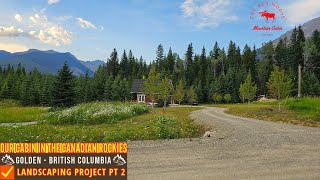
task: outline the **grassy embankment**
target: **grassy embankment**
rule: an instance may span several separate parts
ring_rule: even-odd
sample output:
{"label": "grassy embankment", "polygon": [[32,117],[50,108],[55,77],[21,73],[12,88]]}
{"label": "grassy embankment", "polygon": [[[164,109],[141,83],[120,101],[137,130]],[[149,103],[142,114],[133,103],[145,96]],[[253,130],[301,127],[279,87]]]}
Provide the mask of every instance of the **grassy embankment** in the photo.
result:
{"label": "grassy embankment", "polygon": [[233,104],[213,105],[219,107],[224,107],[229,108],[228,113],[240,116],[253,118],[270,121],[286,123],[294,124],[299,125],[316,127],[320,127],[320,98],[289,98],[287,102],[285,102],[281,109],[280,113],[278,110],[278,102],[253,102],[249,104],[246,103],[242,104]]}
{"label": "grassy embankment", "polygon": [[44,116],[48,111],[48,108],[44,107],[20,107],[18,102],[10,100],[6,100],[4,101],[0,101],[0,123],[7,123],[26,122],[42,120]]}
{"label": "grassy embankment", "polygon": [[35,125],[12,127],[0,127],[0,142],[101,142],[116,141],[139,140],[148,140],[174,138],[199,137],[203,132],[203,128],[188,117],[190,112],[199,109],[190,107],[180,108],[166,108],[166,118],[159,118],[162,113],[162,108],[157,108],[151,109],[142,104],[120,103],[115,103],[97,102],[95,103],[82,104],[68,109],[47,113],[45,117],[46,121]]}

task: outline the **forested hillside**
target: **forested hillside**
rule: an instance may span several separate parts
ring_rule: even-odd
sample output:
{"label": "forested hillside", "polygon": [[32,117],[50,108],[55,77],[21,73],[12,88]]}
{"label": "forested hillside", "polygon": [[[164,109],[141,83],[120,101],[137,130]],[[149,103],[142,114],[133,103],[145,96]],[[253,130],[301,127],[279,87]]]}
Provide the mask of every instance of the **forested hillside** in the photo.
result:
{"label": "forested hillside", "polygon": [[303,30],[299,27],[294,29],[290,39],[281,39],[277,45],[273,46],[272,42],[265,43],[261,49],[261,53],[262,59],[258,61],[255,46],[251,47],[246,45],[242,51],[237,44],[231,40],[227,49],[220,47],[217,41],[212,48],[208,49],[203,48],[201,52],[194,52],[192,43],[189,44],[184,57],[180,57],[170,48],[169,52],[165,53],[161,44],[157,48],[155,60],[147,64],[143,58],[135,58],[131,50],[127,53],[125,50],[120,56],[115,48],[109,57],[107,63],[99,67],[95,73],[94,77],[90,77],[88,74],[78,77],[73,76],[66,63],[57,75],[42,74],[36,69],[29,73],[21,66],[14,68],[11,66],[0,68],[0,99],[13,99],[20,100],[23,105],[61,105],[61,92],[68,91],[68,106],[78,103],[99,100],[122,101],[131,99],[130,94],[131,85],[134,79],[147,79],[150,70],[153,65],[163,80],[166,77],[171,80],[175,90],[180,80],[182,83],[179,89],[183,89],[187,93],[183,98],[187,101],[189,92],[195,92],[197,101],[201,103],[210,102],[214,101],[213,95],[223,97],[230,96],[230,102],[241,102],[239,89],[241,84],[244,83],[250,73],[253,84],[257,84],[256,96],[263,95],[268,95],[267,83],[271,73],[276,65],[285,72],[285,78],[292,81],[290,96],[297,96],[297,86],[298,66],[302,65],[302,94],[305,96],[320,96],[320,36],[318,31],[315,31],[310,38],[306,39],[304,35]]}

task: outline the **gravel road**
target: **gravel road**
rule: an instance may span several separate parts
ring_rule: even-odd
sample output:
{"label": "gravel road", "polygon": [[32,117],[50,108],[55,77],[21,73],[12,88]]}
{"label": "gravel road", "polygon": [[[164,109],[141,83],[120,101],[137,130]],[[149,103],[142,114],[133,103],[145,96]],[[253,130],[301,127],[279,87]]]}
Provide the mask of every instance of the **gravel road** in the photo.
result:
{"label": "gravel road", "polygon": [[183,180],[188,179],[294,179],[320,179],[320,128],[316,128],[277,123],[235,116],[223,113],[227,109],[219,108],[205,108],[191,113],[191,117],[211,128],[213,136],[193,139],[185,139],[153,141],[139,141],[129,142],[128,165],[128,179],[146,180],[159,179],[179,179]]}

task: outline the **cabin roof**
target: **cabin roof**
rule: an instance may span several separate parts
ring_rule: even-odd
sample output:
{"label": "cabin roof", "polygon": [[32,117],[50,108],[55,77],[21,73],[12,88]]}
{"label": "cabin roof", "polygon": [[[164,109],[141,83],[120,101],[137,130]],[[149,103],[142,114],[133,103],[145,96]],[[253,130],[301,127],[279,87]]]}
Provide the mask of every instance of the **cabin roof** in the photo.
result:
{"label": "cabin roof", "polygon": [[131,90],[131,93],[137,93],[141,92],[141,87],[143,86],[144,82],[144,80],[142,79],[135,79],[133,82]]}

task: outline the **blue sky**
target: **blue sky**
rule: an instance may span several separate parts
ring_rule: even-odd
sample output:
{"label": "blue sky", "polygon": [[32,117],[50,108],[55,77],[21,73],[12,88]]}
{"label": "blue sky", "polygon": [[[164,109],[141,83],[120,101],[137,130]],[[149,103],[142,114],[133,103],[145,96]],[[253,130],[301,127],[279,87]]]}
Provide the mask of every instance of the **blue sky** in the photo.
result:
{"label": "blue sky", "polygon": [[[70,52],[82,60],[107,59],[115,47],[121,56],[124,49],[131,49],[136,57],[143,56],[147,61],[154,60],[157,45],[162,43],[166,53],[170,47],[183,58],[188,44],[192,41],[196,53],[200,53],[202,46],[206,47],[207,53],[213,48],[214,42],[218,41],[220,47],[227,48],[231,39],[242,49],[247,42],[252,48],[254,44],[259,48],[263,42],[275,39],[288,30],[320,15],[320,3],[316,0],[283,0],[279,1],[233,0],[127,0],[120,1],[116,0],[0,0],[0,48],[12,52],[24,51],[32,48],[44,50],[51,49],[62,52]],[[276,13],[276,23],[268,22],[258,13],[261,9]],[[252,31],[253,25],[266,26],[281,26],[283,31]],[[279,10],[272,6],[271,3],[276,3],[284,14],[285,18],[281,19]],[[254,15],[254,19],[250,19],[250,14],[254,8],[258,10]],[[268,5],[259,9],[257,5],[268,1]]]}

